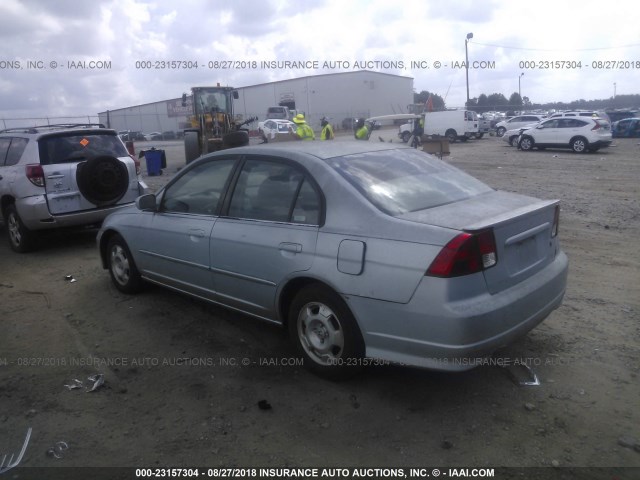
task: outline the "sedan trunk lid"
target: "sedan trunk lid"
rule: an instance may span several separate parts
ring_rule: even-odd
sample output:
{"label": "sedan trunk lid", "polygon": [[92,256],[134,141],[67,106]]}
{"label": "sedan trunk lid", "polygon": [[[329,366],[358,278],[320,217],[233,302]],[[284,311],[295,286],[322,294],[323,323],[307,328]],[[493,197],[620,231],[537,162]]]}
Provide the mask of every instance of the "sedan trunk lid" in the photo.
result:
{"label": "sedan trunk lid", "polygon": [[464,200],[424,210],[402,214],[398,218],[472,233],[492,229],[495,238],[497,263],[483,271],[488,290],[492,294],[499,292],[530,277],[553,261],[558,250],[557,237],[552,236],[556,210],[559,200],[542,200],[508,192],[494,191]]}

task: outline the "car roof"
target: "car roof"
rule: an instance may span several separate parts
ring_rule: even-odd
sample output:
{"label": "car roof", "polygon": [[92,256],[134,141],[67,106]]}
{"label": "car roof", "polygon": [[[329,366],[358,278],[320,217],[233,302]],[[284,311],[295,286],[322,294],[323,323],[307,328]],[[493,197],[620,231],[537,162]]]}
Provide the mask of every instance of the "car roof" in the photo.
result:
{"label": "car roof", "polygon": [[27,127],[17,127],[0,130],[0,135],[5,135],[17,134],[39,136],[52,133],[60,133],[91,130],[93,132],[99,131],[117,134],[115,130],[106,128],[103,124],[94,124],[88,123],[86,124],[58,124]]}
{"label": "car roof", "polygon": [[351,141],[296,141],[261,144],[249,146],[239,147],[229,150],[222,150],[211,155],[222,155],[231,153],[238,154],[248,154],[281,155],[279,156],[289,157],[293,154],[308,154],[323,159],[327,159],[341,156],[373,152],[385,151],[401,149],[408,149],[412,147],[404,145],[389,143],[361,141],[355,140]]}

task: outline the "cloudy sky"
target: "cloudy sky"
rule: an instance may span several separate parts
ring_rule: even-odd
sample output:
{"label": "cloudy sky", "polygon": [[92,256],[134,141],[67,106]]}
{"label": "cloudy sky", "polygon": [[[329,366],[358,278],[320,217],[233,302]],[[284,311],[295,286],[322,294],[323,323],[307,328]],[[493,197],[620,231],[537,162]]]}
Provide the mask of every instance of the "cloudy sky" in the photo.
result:
{"label": "cloudy sky", "polygon": [[[470,96],[502,92],[507,98],[521,86],[521,94],[536,102],[605,98],[615,95],[640,93],[640,11],[635,0],[604,2],[600,0],[530,0],[520,1],[464,0],[435,1],[345,0],[234,0],[166,0],[1,0],[0,9],[0,129],[2,119],[80,115],[94,115],[102,111],[178,97],[192,86],[218,83],[238,87],[308,75],[351,71],[364,68],[413,77],[415,91],[429,90],[446,98],[447,107],[463,106],[466,98],[464,61],[466,34],[474,33],[468,45]],[[299,68],[287,69],[275,61],[297,61]]]}

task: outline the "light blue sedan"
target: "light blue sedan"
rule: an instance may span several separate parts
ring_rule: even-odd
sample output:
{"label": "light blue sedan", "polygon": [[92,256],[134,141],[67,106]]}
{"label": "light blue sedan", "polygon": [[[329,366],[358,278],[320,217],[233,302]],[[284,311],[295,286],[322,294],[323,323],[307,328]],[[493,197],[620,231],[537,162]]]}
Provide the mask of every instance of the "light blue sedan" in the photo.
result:
{"label": "light blue sedan", "polygon": [[561,304],[567,283],[568,262],[558,240],[559,202],[497,191],[444,162],[409,147],[365,142],[293,142],[235,148],[207,155],[183,168],[158,194],[139,197],[135,205],[108,216],[97,237],[102,263],[118,290],[134,294],[147,281],[287,327],[306,366],[323,377],[347,378],[368,362],[385,361],[440,370],[457,371],[472,368],[478,361],[532,329]]}

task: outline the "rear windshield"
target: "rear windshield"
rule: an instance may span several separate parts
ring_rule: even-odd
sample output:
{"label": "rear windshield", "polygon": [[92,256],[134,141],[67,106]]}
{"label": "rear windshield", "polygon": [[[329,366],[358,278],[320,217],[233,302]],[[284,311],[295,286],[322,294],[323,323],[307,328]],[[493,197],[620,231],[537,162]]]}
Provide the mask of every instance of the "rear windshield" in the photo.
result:
{"label": "rear windshield", "polygon": [[414,149],[400,149],[377,152],[371,152],[332,158],[326,161],[358,190],[374,205],[382,211],[391,215],[399,215],[409,212],[417,211],[459,201],[493,190],[478,180],[436,158]]}
{"label": "rear windshield", "polygon": [[61,134],[43,137],[39,141],[40,163],[44,165],[82,161],[95,156],[107,155],[115,157],[123,157],[128,156],[128,152],[116,134],[91,132],[81,133],[75,132],[71,134]]}

